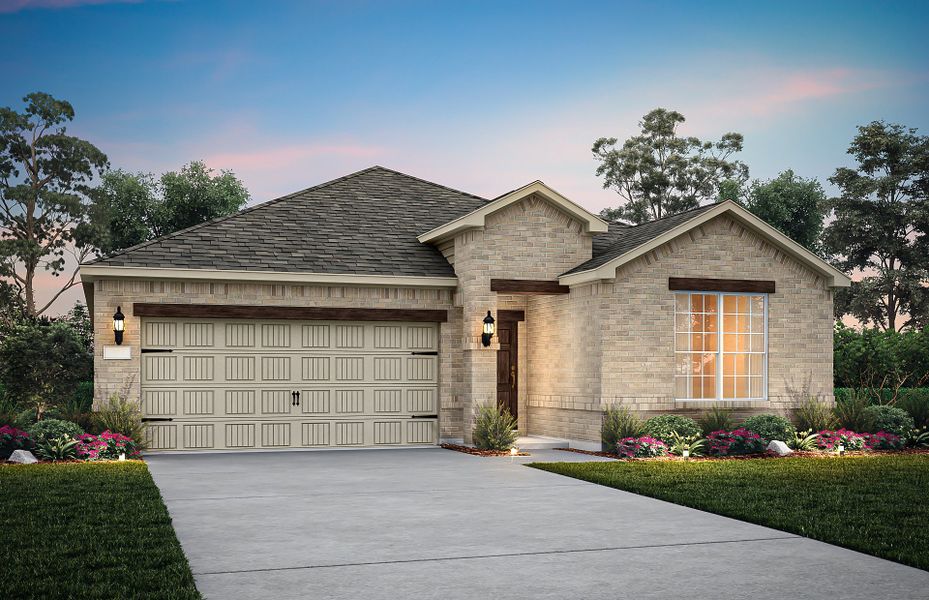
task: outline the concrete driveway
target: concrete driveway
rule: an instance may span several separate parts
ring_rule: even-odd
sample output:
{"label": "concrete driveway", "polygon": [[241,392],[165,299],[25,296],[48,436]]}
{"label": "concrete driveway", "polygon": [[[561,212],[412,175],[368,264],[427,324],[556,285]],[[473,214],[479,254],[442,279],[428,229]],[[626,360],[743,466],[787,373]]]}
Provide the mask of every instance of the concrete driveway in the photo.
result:
{"label": "concrete driveway", "polygon": [[166,502],[202,593],[208,598],[341,599],[453,599],[696,598],[828,598],[839,592],[843,599],[927,597],[929,573],[785,533],[520,466],[532,460],[590,460],[587,456],[554,451],[534,451],[531,459],[481,458],[440,449],[180,455],[148,457],[149,466]]}

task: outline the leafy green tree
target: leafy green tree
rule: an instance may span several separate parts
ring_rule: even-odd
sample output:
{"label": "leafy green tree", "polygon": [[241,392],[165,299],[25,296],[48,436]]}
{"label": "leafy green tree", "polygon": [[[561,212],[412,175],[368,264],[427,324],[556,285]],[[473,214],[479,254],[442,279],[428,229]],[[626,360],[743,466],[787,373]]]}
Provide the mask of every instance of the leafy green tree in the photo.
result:
{"label": "leafy green tree", "polygon": [[95,191],[97,218],[103,227],[101,248],[106,253],[115,252],[176,231],[236,212],[248,202],[249,194],[243,183],[230,171],[222,170],[218,174],[201,162],[195,160],[177,172],[166,172],[157,181],[152,174],[141,173],[133,174],[118,169],[104,175],[100,187]]}
{"label": "leafy green tree", "polygon": [[796,176],[792,170],[786,170],[774,179],[762,182],[757,180],[752,184],[745,204],[750,211],[770,224],[798,243],[813,251],[819,251],[824,224],[824,218],[828,208],[826,196],[820,183],[815,179],[806,179]]}
{"label": "leafy green tree", "polygon": [[844,270],[862,272],[861,279],[836,295],[835,306],[837,319],[850,313],[863,323],[894,331],[921,327],[929,323],[929,290],[925,285],[929,279],[929,163],[929,137],[917,135],[916,129],[876,121],[860,127],[848,150],[858,163],[856,168],[839,168],[829,180],[840,189],[840,196],[832,200],[835,218],[825,230],[825,247],[833,255],[837,265]]}
{"label": "leafy green tree", "polygon": [[604,178],[602,187],[614,189],[622,198],[622,205],[616,208],[603,210],[602,217],[613,220],[619,218],[639,223],[672,215],[698,207],[702,202],[714,200],[721,183],[726,180],[745,182],[748,177],[748,167],[740,162],[728,158],[743,148],[743,135],[736,133],[725,133],[718,142],[702,141],[695,137],[680,137],[676,128],[686,120],[680,112],[659,108],[645,115],[640,123],[641,133],[626,140],[622,146],[617,148],[617,138],[600,138],[593,143],[592,151],[595,159],[600,163],[595,174]]}
{"label": "leafy green tree", "polygon": [[69,325],[81,341],[85,349],[92,355],[94,347],[93,344],[93,327],[87,306],[81,302],[77,302],[67,314],[60,320]]}
{"label": "leafy green tree", "polygon": [[67,134],[66,125],[76,116],[71,105],[48,94],[36,92],[24,97],[25,108],[21,113],[9,107],[0,108],[0,277],[22,293],[25,311],[32,316],[43,314],[62,293],[77,284],[77,269],[65,275],[56,292],[44,305],[37,305],[34,281],[41,271],[47,271],[60,278],[65,270],[65,252],[75,252],[78,262],[94,250],[95,243],[89,227],[90,201],[88,195],[92,181],[107,165],[107,157],[91,143]]}
{"label": "leafy green tree", "polygon": [[34,410],[38,420],[51,407],[67,401],[74,397],[78,384],[91,378],[93,357],[76,332],[65,322],[44,323],[40,322],[26,322],[15,326],[0,344],[0,383],[5,387],[7,396],[21,406]]}

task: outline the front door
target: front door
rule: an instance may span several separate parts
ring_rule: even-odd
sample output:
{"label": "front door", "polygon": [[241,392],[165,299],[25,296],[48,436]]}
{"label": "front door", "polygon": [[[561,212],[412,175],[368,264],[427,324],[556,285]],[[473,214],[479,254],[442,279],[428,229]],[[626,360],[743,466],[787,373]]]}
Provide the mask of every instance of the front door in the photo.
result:
{"label": "front door", "polygon": [[499,343],[499,349],[497,353],[497,404],[500,409],[506,409],[514,418],[518,418],[518,353],[517,316],[506,314],[506,311],[500,311],[498,315],[497,332]]}

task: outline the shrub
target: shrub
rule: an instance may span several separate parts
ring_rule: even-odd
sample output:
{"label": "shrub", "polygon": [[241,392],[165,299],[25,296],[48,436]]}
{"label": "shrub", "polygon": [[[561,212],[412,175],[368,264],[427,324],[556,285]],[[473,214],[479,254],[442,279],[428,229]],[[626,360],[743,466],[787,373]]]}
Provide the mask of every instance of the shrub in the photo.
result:
{"label": "shrub", "polygon": [[83,413],[88,413],[92,411],[93,400],[94,396],[94,384],[91,380],[78,383],[74,396],[71,401],[67,403],[66,408],[72,412]]}
{"label": "shrub", "polygon": [[[34,405],[18,413],[14,420],[14,425],[22,429],[28,429],[33,425],[38,422],[38,408]],[[53,406],[48,406],[43,411],[43,419],[59,419],[63,416],[59,410]]]}
{"label": "shrub", "polygon": [[899,436],[881,431],[880,432],[864,435],[866,448],[874,450],[895,450],[902,449],[904,445],[903,439]]}
{"label": "shrub", "polygon": [[915,426],[913,418],[905,411],[897,407],[884,405],[873,405],[864,409],[868,419],[869,427],[866,431],[874,433],[879,432],[884,432],[891,433],[901,438],[905,438],[910,435]]}
{"label": "shrub", "polygon": [[121,434],[139,442],[144,439],[144,430],[141,420],[141,413],[138,403],[128,399],[128,385],[125,392],[112,394],[107,403],[94,416],[94,421],[99,430],[108,431]]}
{"label": "shrub", "polygon": [[33,442],[28,432],[6,425],[0,427],[0,459],[7,459],[16,450],[20,449],[31,450],[34,446]]}
{"label": "shrub", "polygon": [[483,450],[491,450],[506,451],[511,449],[515,443],[518,436],[516,421],[506,409],[500,410],[494,406],[482,406],[480,410],[474,427],[473,438],[476,448]]}
{"label": "shrub", "polygon": [[683,456],[686,451],[689,456],[701,456],[706,443],[706,439],[702,439],[697,435],[684,437],[674,433],[672,436],[673,440],[668,452],[677,456]]}
{"label": "shrub", "polygon": [[710,433],[707,437],[708,453],[723,456],[760,453],[765,451],[767,442],[756,433],[745,429],[740,428],[733,431],[718,431]]}
{"label": "shrub", "polygon": [[715,406],[703,412],[698,421],[704,435],[707,435],[712,432],[722,430],[727,431],[735,428],[735,423],[732,417],[733,412],[731,409]]}
{"label": "shrub", "polygon": [[41,413],[52,400],[72,399],[79,383],[92,379],[93,357],[75,331],[66,322],[28,322],[14,326],[0,343],[0,378],[11,398],[24,405],[28,404],[37,408]]}
{"label": "shrub", "polygon": [[628,437],[619,441],[616,446],[617,454],[625,458],[644,458],[664,456],[668,453],[668,446],[662,441],[648,436],[638,437]]}
{"label": "shrub", "polygon": [[79,435],[83,434],[84,430],[76,424],[68,421],[55,419],[44,419],[28,427],[28,432],[36,444],[62,437],[66,437],[75,438]]}
{"label": "shrub", "polygon": [[788,447],[793,450],[798,451],[811,451],[817,449],[817,442],[819,435],[808,430],[805,430],[801,432],[794,432],[793,438],[786,441]]}
{"label": "shrub", "polygon": [[860,450],[864,448],[864,437],[856,432],[845,429],[834,430],[836,431],[825,430],[818,433],[817,446],[822,449],[833,451],[837,451],[839,444],[843,445],[846,450]]}
{"label": "shrub", "polygon": [[77,446],[79,441],[69,436],[62,436],[57,438],[44,440],[37,442],[35,452],[38,457],[43,459],[53,461],[69,460],[77,458]]}
{"label": "shrub", "polygon": [[699,435],[703,432],[697,422],[690,418],[685,416],[669,414],[662,414],[648,419],[645,423],[643,434],[660,440],[669,446],[673,441],[673,434],[676,433],[683,437]]}
{"label": "shrub", "polygon": [[117,460],[121,454],[125,454],[127,458],[139,458],[141,454],[141,448],[137,442],[128,437],[121,434],[108,431],[105,431],[98,436],[83,434],[77,437],[76,453],[79,458],[90,461],[101,460]]}
{"label": "shrub", "polygon": [[823,430],[832,429],[836,427],[837,421],[831,405],[814,396],[808,396],[791,411],[798,430],[818,431]]}
{"label": "shrub", "polygon": [[840,428],[855,431],[867,431],[871,428],[870,415],[864,411],[871,403],[868,390],[862,388],[848,389],[848,394],[842,398],[837,397],[833,411]]}
{"label": "shrub", "polygon": [[611,451],[615,450],[617,442],[625,438],[642,436],[644,424],[642,420],[626,406],[611,404],[603,412],[601,431],[601,440],[605,451]]}
{"label": "shrub", "polygon": [[785,442],[793,437],[796,432],[796,429],[793,425],[787,418],[773,414],[759,414],[751,417],[745,420],[741,427],[757,434],[767,442],[774,440],[783,441]]}
{"label": "shrub", "polygon": [[916,427],[920,428],[929,427],[929,388],[913,388],[901,390],[895,405],[900,408],[906,411],[914,420]]}

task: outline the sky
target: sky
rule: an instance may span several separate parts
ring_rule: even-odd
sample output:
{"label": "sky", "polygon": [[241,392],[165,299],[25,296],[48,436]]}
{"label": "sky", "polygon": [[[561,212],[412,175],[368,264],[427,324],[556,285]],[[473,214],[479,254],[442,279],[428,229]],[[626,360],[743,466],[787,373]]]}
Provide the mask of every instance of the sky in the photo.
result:
{"label": "sky", "polygon": [[[332,1],[264,2],[52,0],[0,0],[0,105],[21,109],[23,95],[38,90],[72,102],[77,115],[69,131],[92,142],[107,154],[112,167],[159,174],[195,160],[237,173],[258,203],[377,164],[490,198],[538,178],[593,212],[617,203],[616,193],[602,188],[590,149],[595,138],[634,136],[641,116],[658,106],[677,110],[687,117],[682,133],[712,140],[731,130],[746,136],[740,159],[748,164],[752,178],[768,179],[791,167],[799,175],[826,181],[837,167],[853,164],[845,153],[858,125],[877,120],[901,123],[929,135],[929,2],[545,2]],[[66,310],[83,295],[79,287],[56,302],[53,313]],[[48,297],[56,282],[45,275],[40,292]]]}

